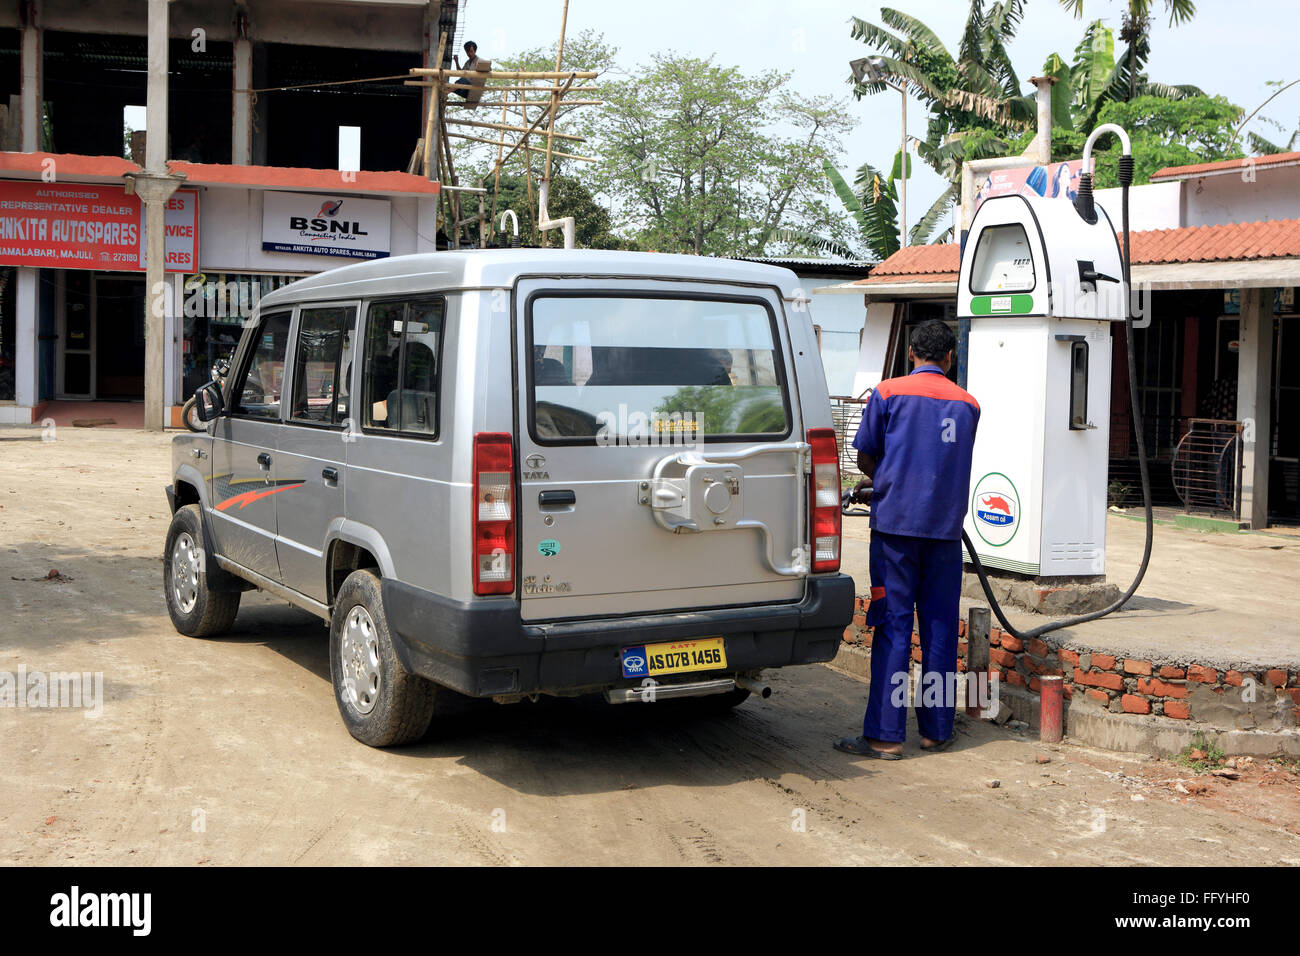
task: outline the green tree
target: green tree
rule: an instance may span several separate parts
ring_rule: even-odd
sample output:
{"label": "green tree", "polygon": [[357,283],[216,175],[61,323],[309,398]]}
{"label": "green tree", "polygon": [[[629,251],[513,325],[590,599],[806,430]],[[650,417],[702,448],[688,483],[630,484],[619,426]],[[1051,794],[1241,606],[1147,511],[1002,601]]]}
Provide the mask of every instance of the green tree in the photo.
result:
{"label": "green tree", "polygon": [[703,59],[666,54],[637,69],[626,81],[601,81],[603,108],[591,119],[600,143],[600,158],[591,180],[597,193],[610,196],[639,247],[664,251],[719,255],[756,255],[809,250],[818,245],[810,236],[827,234],[841,242],[849,229],[831,210],[822,165],[839,153],[839,136],[853,126],[843,104],[826,97],[804,98],[786,89],[789,76],[772,70],[755,76]]}
{"label": "green tree", "polygon": [[[926,138],[914,141],[918,156],[951,184],[909,231],[909,244],[942,240],[950,230],[937,229],[960,196],[961,165],[964,160],[1008,154],[1008,140],[1033,123],[1036,113],[1033,96],[1024,95],[1007,49],[1024,15],[1024,0],[999,0],[986,7],[984,0],[971,0],[956,54],[949,52],[934,30],[916,18],[895,9],[881,8],[881,26],[853,17],[851,35],[879,53],[871,59],[878,78],[864,82],[853,81],[855,98],[888,91],[888,80],[903,85],[910,95],[921,101],[929,111]],[[879,223],[896,197],[893,174],[887,180],[866,164],[859,168],[855,182],[857,202],[867,217],[869,230],[862,230],[877,253],[900,245],[896,223],[893,237],[877,237]],[[896,157],[895,169],[901,176],[902,166]]]}
{"label": "green tree", "polygon": [[[554,217],[574,216],[576,225],[575,242],[578,248],[599,249],[621,249],[632,248],[629,242],[614,234],[609,210],[595,199],[579,177],[560,171],[558,163],[553,173],[549,213]],[[540,245],[540,237],[536,221],[536,199],[530,204],[522,170],[502,174],[497,192],[497,227],[503,210],[513,210],[519,222],[520,245],[528,247]],[[508,224],[506,230],[497,233],[496,241],[503,245],[509,244],[512,230]],[[487,186],[492,189],[493,179],[487,178]],[[540,178],[540,166],[535,172],[535,177]]]}
{"label": "green tree", "polygon": [[[1113,101],[1103,106],[1097,117],[1098,123],[1117,123],[1129,133],[1135,162],[1135,186],[1147,183],[1153,173],[1165,167],[1240,158],[1244,155],[1233,143],[1235,126],[1242,111],[1222,97],[1191,96],[1176,100],[1147,95],[1128,101]],[[1117,186],[1116,167],[1120,147],[1114,136],[1101,138],[1094,150],[1096,188]],[[1076,159],[1081,155],[1086,136],[1083,132],[1059,127],[1053,130],[1053,161]],[[1026,135],[1014,145],[1024,149],[1032,137]]]}
{"label": "green tree", "polygon": [[[1166,91],[1158,86],[1154,89],[1142,72],[1150,54],[1150,30],[1156,0],[1126,0],[1126,9],[1122,16],[1120,37],[1127,44],[1124,54],[1115,65],[1109,86],[1111,99],[1130,100],[1146,94],[1165,95]],[[1169,25],[1173,27],[1191,21],[1196,11],[1194,0],[1162,0],[1169,15]],[[1060,0],[1061,4],[1079,18],[1083,17],[1083,0]]]}

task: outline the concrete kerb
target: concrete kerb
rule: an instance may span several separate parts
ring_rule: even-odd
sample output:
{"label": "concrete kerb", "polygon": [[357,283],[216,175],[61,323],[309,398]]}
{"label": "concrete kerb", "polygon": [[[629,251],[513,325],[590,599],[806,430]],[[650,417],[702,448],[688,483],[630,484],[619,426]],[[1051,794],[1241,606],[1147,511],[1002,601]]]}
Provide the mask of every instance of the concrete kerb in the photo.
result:
{"label": "concrete kerb", "polygon": [[[1252,661],[1174,660],[1167,653],[1137,657],[1134,648],[1105,650],[1095,642],[1084,643],[1065,632],[1025,642],[995,626],[990,636],[990,673],[999,676],[999,703],[1032,729],[1039,727],[1040,676],[1061,674],[1068,705],[1064,719],[1066,733],[1073,742],[1110,750],[1165,756],[1180,753],[1200,732],[1231,755],[1300,757],[1300,669],[1293,660],[1276,667]],[[864,625],[868,597],[860,597],[853,622],[846,630],[842,647],[830,667],[869,683],[871,630]],[[959,623],[959,670],[964,670],[967,647],[964,620]],[[919,658],[919,636],[913,633],[913,659]]]}

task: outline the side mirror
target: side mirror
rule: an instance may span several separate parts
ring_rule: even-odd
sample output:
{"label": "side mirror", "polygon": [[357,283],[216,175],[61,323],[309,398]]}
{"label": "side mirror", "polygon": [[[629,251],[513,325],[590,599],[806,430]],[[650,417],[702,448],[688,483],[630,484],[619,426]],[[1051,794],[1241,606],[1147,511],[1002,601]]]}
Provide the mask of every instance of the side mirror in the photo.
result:
{"label": "side mirror", "polygon": [[200,421],[207,423],[219,418],[224,412],[224,404],[222,396],[220,382],[210,381],[195,391],[196,414]]}

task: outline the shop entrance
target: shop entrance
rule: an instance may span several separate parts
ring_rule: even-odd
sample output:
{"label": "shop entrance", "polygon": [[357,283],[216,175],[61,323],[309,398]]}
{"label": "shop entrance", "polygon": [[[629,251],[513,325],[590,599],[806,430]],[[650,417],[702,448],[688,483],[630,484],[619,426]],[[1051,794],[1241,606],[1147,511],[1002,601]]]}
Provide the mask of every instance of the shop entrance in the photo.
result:
{"label": "shop entrance", "polygon": [[96,273],[68,270],[59,272],[59,349],[57,392],[60,399],[136,401],[143,399],[145,338],[144,321],[144,278],[116,273]]}

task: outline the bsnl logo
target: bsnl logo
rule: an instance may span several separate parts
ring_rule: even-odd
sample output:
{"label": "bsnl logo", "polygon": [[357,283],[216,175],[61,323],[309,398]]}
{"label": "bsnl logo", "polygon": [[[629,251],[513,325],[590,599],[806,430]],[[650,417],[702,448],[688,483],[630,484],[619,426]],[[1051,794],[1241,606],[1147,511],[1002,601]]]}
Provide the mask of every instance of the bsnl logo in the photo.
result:
{"label": "bsnl logo", "polygon": [[314,233],[319,235],[330,234],[341,234],[347,236],[365,236],[369,233],[362,229],[360,221],[353,221],[336,218],[344,200],[330,200],[323,203],[315,218],[299,217],[289,217],[289,227],[295,231]]}

